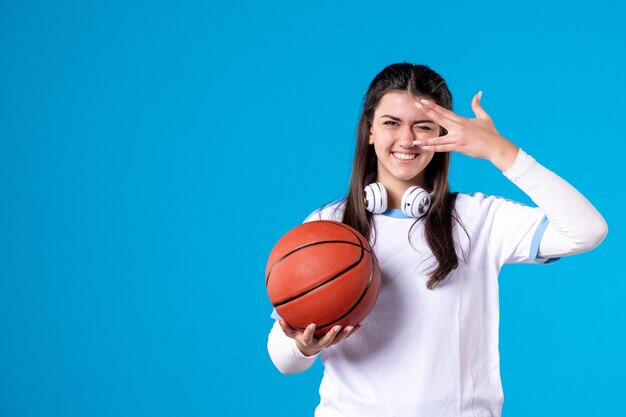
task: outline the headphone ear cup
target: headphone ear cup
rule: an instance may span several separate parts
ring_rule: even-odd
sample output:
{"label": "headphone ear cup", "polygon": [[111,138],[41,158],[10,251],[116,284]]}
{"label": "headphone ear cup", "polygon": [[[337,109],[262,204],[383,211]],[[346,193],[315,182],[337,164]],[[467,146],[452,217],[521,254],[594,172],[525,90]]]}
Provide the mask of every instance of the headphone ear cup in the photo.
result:
{"label": "headphone ear cup", "polygon": [[419,218],[425,215],[430,207],[431,203],[431,196],[427,191],[420,187],[416,186],[412,186],[406,190],[402,197],[401,206],[402,210],[407,216]]}
{"label": "headphone ear cup", "polygon": [[386,190],[382,184],[382,183],[377,182],[367,185],[364,190],[364,196],[366,208],[368,211],[377,214],[384,213],[387,209],[387,195]]}

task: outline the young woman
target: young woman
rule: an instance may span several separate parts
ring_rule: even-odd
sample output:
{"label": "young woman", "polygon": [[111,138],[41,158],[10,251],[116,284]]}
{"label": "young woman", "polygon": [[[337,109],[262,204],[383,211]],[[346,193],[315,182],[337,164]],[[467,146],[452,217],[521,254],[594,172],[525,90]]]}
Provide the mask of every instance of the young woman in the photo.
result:
{"label": "young woman", "polygon": [[[381,291],[373,311],[358,327],[334,328],[322,338],[313,338],[314,322],[303,331],[291,328],[273,312],[276,320],[267,340],[270,356],[281,373],[295,373],[307,370],[321,353],[325,370],[320,389],[321,401],[314,414],[318,417],[358,416],[501,416],[503,397],[499,368],[498,335],[498,273],[505,263],[547,263],[595,248],[607,235],[607,225],[600,213],[573,187],[498,133],[491,118],[480,105],[480,92],[471,102],[476,119],[464,118],[452,112],[452,97],[443,78],[426,66],[401,63],[388,66],[374,78],[366,94],[358,126],[355,156],[348,197],[317,210],[304,221],[326,219],[342,221],[360,231],[373,245],[382,273]],[[480,193],[470,194],[450,193],[448,182],[450,151],[490,161],[539,206],[532,207]]]}

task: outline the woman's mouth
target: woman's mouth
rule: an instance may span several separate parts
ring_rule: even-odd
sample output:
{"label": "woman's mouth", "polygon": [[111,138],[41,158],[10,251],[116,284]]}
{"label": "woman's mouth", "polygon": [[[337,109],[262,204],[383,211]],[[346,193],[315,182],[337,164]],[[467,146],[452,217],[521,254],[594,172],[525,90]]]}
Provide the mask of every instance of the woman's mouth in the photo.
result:
{"label": "woman's mouth", "polygon": [[392,152],[392,155],[397,159],[405,161],[407,160],[411,160],[417,157],[420,154],[410,153],[406,153]]}

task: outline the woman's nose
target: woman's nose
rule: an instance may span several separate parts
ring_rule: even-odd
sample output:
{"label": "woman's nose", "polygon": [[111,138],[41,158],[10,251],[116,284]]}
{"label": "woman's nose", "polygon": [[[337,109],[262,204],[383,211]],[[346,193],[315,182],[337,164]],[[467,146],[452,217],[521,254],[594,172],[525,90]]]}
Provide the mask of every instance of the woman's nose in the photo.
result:
{"label": "woman's nose", "polygon": [[409,129],[403,129],[401,133],[400,134],[399,143],[401,146],[409,148],[414,146],[412,142],[416,139],[415,134],[412,129],[408,128]]}

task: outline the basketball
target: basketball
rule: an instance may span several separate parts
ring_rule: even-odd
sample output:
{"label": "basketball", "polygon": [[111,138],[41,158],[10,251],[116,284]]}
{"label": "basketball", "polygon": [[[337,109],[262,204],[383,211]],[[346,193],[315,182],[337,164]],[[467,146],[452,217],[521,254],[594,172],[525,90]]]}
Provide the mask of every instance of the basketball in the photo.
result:
{"label": "basketball", "polygon": [[371,312],[380,291],[380,271],[377,260],[367,240],[356,230],[341,222],[321,220],[304,223],[294,228],[284,235],[275,245],[270,254],[266,268],[266,286],[270,300],[277,312],[291,327],[302,330],[312,323],[316,324],[315,337],[321,337],[335,325],[348,326],[356,326]]}

